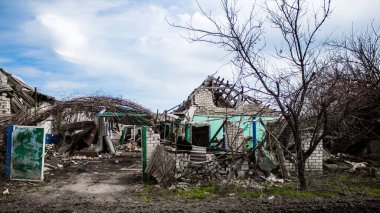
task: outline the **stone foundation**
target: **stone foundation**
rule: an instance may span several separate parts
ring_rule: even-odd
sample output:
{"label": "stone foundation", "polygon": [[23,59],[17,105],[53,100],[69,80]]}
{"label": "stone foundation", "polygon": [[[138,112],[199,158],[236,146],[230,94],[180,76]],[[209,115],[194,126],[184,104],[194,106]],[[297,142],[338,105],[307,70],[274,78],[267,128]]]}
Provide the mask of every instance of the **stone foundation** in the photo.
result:
{"label": "stone foundation", "polygon": [[[190,182],[206,181],[210,181],[219,180],[224,177],[227,177],[232,170],[232,165],[230,160],[223,160],[223,158],[213,161],[211,160],[217,157],[213,154],[207,154],[207,161],[199,163],[190,161],[190,151],[177,151],[173,148],[168,148],[168,154],[172,155],[176,160],[176,168],[175,179],[186,175],[183,179]],[[236,177],[242,179],[246,178],[249,172],[249,165],[248,161],[244,161],[241,166],[237,170]],[[210,162],[207,164],[205,163]]]}

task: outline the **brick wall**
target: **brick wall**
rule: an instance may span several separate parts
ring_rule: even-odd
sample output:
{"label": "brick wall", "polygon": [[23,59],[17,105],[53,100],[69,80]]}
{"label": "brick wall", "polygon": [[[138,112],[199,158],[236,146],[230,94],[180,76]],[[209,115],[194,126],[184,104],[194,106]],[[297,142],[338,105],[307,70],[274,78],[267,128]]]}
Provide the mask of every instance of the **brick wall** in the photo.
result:
{"label": "brick wall", "polygon": [[153,152],[156,147],[156,146],[160,144],[160,135],[158,134],[154,134],[153,130],[151,128],[147,128],[146,134],[147,158],[147,163],[149,164],[150,157],[152,156]]}
{"label": "brick wall", "polygon": [[203,115],[224,114],[231,114],[235,112],[236,114],[236,110],[231,108],[224,108],[215,106],[213,99],[213,94],[209,89],[200,87],[194,92],[193,101],[193,105],[197,107],[197,109],[195,113],[197,115]]}
{"label": "brick wall", "polygon": [[244,140],[244,132],[242,128],[232,122],[227,122],[226,129],[226,133],[227,139],[226,148],[229,149],[236,150],[239,148],[238,152],[239,151],[245,150],[242,144]]}
{"label": "brick wall", "polygon": [[[4,175],[3,174],[5,161],[6,143],[6,126],[0,126],[0,176]],[[4,116],[9,115],[11,114],[11,110],[10,99],[8,97],[6,92],[1,92],[0,95],[0,117]],[[7,85],[7,78],[4,74],[0,73],[0,83],[2,86]]]}
{"label": "brick wall", "polygon": [[175,157],[176,161],[176,169],[175,178],[177,178],[189,172],[190,156],[190,152],[184,151],[182,152],[172,152],[171,154]]}
{"label": "brick wall", "polygon": [[[320,142],[314,151],[306,161],[305,168],[306,171],[311,171],[322,172],[323,170],[323,149],[322,142]],[[294,164],[287,161],[285,164],[290,171],[295,171],[295,166]],[[309,147],[308,138],[307,136],[304,140],[304,142],[303,146],[304,150],[308,148]]]}
{"label": "brick wall", "polygon": [[[206,162],[194,162],[189,159],[191,155],[189,151],[185,151],[177,150],[174,148],[165,147],[167,148],[167,154],[172,156],[176,161],[176,167],[175,178],[181,177],[186,174],[186,176],[182,178],[184,181],[193,182],[206,181],[210,181],[219,180],[227,177],[232,170],[232,164],[231,160],[227,160],[219,159],[204,165],[203,164]],[[237,168],[236,178],[242,179],[247,178],[250,172],[249,161],[244,161],[239,168]],[[217,157],[213,154],[207,154],[207,162]],[[203,167],[199,168],[201,164]]]}
{"label": "brick wall", "polygon": [[202,107],[209,110],[215,110],[216,107],[213,100],[213,95],[211,91],[207,89],[203,88],[199,88],[195,93],[194,100],[194,104],[198,106],[198,107]]}
{"label": "brick wall", "polygon": [[[216,107],[213,100],[213,94],[209,89],[200,87],[194,92],[193,101],[193,105],[197,107],[195,114],[200,115],[226,114],[233,114],[238,112],[238,110],[227,108]],[[306,163],[306,170],[319,171],[323,171],[323,163],[322,152],[323,150],[322,143],[320,143],[315,150],[307,160]],[[233,127],[233,124],[227,124],[231,127],[229,129],[227,125],[227,130],[228,140],[232,140],[238,131],[237,126]],[[234,146],[235,148],[243,142],[244,137],[239,135],[237,139],[238,142]],[[294,170],[295,168],[293,164],[289,162],[285,162],[290,170]],[[308,136],[305,136],[305,149],[308,144]]]}
{"label": "brick wall", "polygon": [[237,108],[233,108],[217,107],[214,102],[213,92],[206,88],[200,87],[194,91],[192,105],[197,107],[197,111],[196,109],[195,115],[223,115],[227,114],[234,115],[242,115],[240,114],[249,115],[255,115],[259,112],[263,113],[264,111],[266,115],[278,116],[278,114],[263,105],[249,104],[244,104]]}

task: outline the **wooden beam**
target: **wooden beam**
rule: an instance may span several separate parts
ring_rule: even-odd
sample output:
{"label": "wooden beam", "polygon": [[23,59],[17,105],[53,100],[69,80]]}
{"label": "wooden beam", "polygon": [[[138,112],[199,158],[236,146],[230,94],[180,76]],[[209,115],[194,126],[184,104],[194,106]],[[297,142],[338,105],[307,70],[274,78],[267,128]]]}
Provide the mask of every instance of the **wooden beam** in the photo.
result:
{"label": "wooden beam", "polygon": [[[218,134],[226,123],[227,123],[227,117],[223,122],[222,124],[218,129],[214,135],[211,139],[210,142],[210,146],[212,142],[212,141],[216,139],[214,138],[216,138]],[[218,142],[218,143],[215,147],[219,146],[221,142]]]}

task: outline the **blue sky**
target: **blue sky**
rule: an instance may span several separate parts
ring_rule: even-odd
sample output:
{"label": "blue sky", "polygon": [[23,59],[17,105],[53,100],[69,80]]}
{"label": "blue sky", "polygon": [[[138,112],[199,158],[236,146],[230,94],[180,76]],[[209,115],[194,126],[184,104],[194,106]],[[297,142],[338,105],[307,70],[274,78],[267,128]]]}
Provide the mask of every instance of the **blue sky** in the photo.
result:
{"label": "blue sky", "polygon": [[[45,93],[61,99],[78,95],[88,95],[97,94],[119,96],[135,101],[155,111],[157,109],[164,110],[176,105],[188,97],[186,96],[208,76],[214,73],[229,78],[233,77],[231,65],[226,65],[228,58],[222,49],[202,43],[189,43],[180,36],[187,33],[171,27],[166,23],[165,18],[178,24],[186,24],[191,16],[197,26],[207,27],[208,23],[199,12],[195,1],[187,0],[170,1],[168,0],[124,1],[110,0],[64,0],[56,1],[22,0],[16,1],[0,0],[0,66]],[[332,32],[337,36],[352,29],[359,30],[366,27],[372,19],[378,26],[380,17],[380,0],[334,0],[333,5],[333,14],[320,34],[327,35]],[[217,17],[221,15],[219,0],[199,0],[200,4]],[[276,36],[268,28],[267,42],[276,41]],[[243,0],[242,5],[249,5],[253,1]]]}

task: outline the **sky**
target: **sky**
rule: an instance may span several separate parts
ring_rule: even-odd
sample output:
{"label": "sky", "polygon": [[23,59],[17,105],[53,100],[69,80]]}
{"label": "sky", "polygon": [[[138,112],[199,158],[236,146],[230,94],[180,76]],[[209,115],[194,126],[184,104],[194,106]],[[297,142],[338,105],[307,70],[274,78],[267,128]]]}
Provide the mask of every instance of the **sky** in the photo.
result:
{"label": "sky", "polygon": [[[233,80],[235,68],[229,63],[230,57],[222,48],[205,43],[190,43],[185,39],[187,32],[169,25],[166,20],[181,25],[189,23],[190,17],[194,25],[207,28],[210,24],[200,12],[196,2],[192,0],[75,0],[20,0],[14,1],[0,0],[0,67],[20,78],[30,86],[37,87],[40,92],[62,99],[78,96],[93,95],[109,95],[132,100],[154,111],[168,109],[182,102],[209,75],[221,76]],[[380,0],[332,0],[333,13],[323,28],[321,36],[339,36],[345,32],[364,30],[372,20],[379,27],[380,15]],[[199,4],[207,11],[217,18],[223,18],[219,0],[198,0]],[[267,29],[267,45],[275,44],[278,39],[271,29]],[[251,5],[254,1],[242,0],[242,7]]]}

